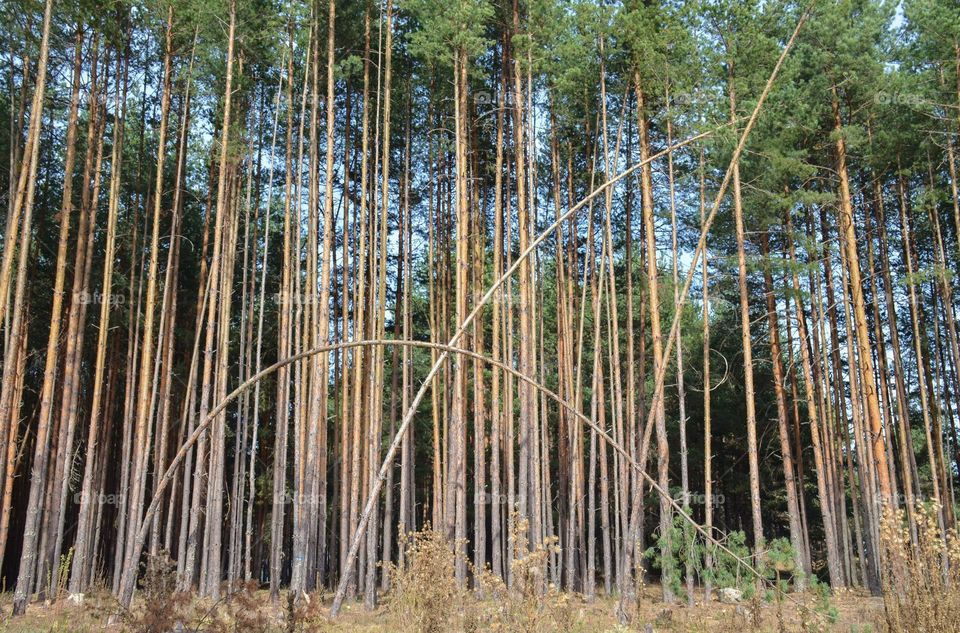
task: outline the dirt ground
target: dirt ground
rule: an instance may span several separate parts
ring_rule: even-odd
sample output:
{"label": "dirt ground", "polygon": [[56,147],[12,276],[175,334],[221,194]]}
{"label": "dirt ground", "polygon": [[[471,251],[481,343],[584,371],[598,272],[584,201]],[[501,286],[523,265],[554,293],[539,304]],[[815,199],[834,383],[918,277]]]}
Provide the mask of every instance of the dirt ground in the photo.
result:
{"label": "dirt ground", "polygon": [[[476,632],[493,631],[524,633],[550,632],[591,633],[654,633],[659,631],[739,633],[756,632],[765,633],[821,631],[852,633],[873,633],[881,630],[882,600],[859,592],[839,592],[830,599],[829,610],[812,595],[791,594],[778,606],[775,601],[745,601],[738,604],[723,604],[715,600],[708,604],[700,602],[692,606],[662,604],[659,587],[651,586],[643,589],[638,609],[629,625],[618,624],[616,598],[600,598],[591,602],[568,594],[556,595],[523,624],[505,625],[499,616],[505,607],[491,600],[472,601],[470,605],[457,605],[458,610],[471,613],[470,618],[458,617],[444,630]],[[256,633],[325,632],[390,633],[406,629],[387,605],[368,612],[361,603],[347,604],[336,621],[328,621],[329,598],[302,607],[292,616],[284,599],[277,605],[271,605],[267,592],[259,591],[243,600],[213,604],[196,600],[186,608],[190,621],[173,627],[172,631],[248,632]],[[80,606],[68,600],[31,604],[25,617],[10,617],[12,596],[0,593],[0,631],[33,632],[127,631],[150,632],[148,624],[132,615],[110,624],[117,611],[117,603],[106,593],[87,595]]]}

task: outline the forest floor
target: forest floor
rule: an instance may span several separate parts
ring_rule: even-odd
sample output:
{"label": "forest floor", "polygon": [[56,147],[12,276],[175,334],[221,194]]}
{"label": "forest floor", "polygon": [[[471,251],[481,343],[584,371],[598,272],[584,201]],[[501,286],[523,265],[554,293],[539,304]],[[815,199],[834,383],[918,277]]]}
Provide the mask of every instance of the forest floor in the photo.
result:
{"label": "forest floor", "polygon": [[[553,632],[576,633],[644,633],[660,631],[738,633],[822,632],[871,633],[880,630],[883,613],[882,600],[859,592],[845,591],[831,597],[828,608],[811,594],[793,594],[778,607],[777,602],[745,601],[739,604],[699,603],[692,607],[676,604],[669,606],[661,602],[659,586],[647,586],[641,595],[638,612],[629,626],[617,625],[617,599],[600,597],[591,602],[568,594],[557,594],[540,609],[514,612],[505,623],[503,604],[490,600],[471,601],[469,606],[461,605],[461,613],[435,631],[527,633]],[[404,622],[385,605],[369,612],[359,603],[347,604],[336,621],[328,621],[329,599],[291,611],[282,599],[279,605],[271,605],[267,591],[258,591],[238,601],[215,603],[199,600],[169,606],[185,616],[185,622],[170,626],[143,616],[141,607],[138,614],[109,623],[118,605],[107,593],[89,594],[80,606],[68,600],[31,604],[26,615],[18,618],[10,617],[12,598],[10,593],[0,594],[0,631],[50,633],[89,631],[146,632],[195,631],[251,633],[324,632],[389,633],[416,629],[408,622]]]}

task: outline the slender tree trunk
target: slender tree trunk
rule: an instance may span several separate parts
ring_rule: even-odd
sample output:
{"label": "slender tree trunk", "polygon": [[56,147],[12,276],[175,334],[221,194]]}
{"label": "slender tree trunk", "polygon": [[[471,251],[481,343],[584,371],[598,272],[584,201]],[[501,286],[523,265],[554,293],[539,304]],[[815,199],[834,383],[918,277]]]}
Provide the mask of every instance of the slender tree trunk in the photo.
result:
{"label": "slender tree trunk", "polygon": [[[841,571],[836,529],[833,515],[834,509],[828,489],[829,483],[824,462],[820,423],[811,355],[808,346],[809,338],[806,317],[800,303],[801,290],[795,264],[792,273],[793,288],[796,298],[796,308],[795,315],[798,327],[808,419],[814,456],[816,475],[827,550],[827,565],[831,585],[841,585],[843,576]],[[787,225],[788,247],[788,255],[791,263],[796,262],[790,218],[788,217]]]}
{"label": "slender tree trunk", "polygon": [[156,178],[154,189],[153,211],[147,276],[147,287],[138,387],[136,399],[136,426],[134,431],[132,460],[133,482],[127,514],[127,547],[132,549],[140,521],[145,494],[145,477],[149,461],[149,447],[152,421],[151,400],[151,388],[155,387],[155,382],[149,378],[153,375],[154,333],[154,324],[157,296],[157,277],[159,265],[159,243],[160,221],[166,152],[166,140],[170,106],[170,94],[172,86],[172,56],[173,10],[172,5],[168,10],[165,37],[163,87],[159,127]]}
{"label": "slender tree trunk", "polygon": [[841,239],[850,268],[849,275],[859,359],[859,366],[865,399],[865,408],[873,446],[873,468],[876,474],[881,498],[884,503],[892,503],[892,494],[886,461],[886,452],[872,359],[860,270],[846,162],[846,144],[842,134],[839,104],[834,87],[832,103],[838,165],[837,170],[840,180],[840,217]]}
{"label": "slender tree trunk", "polygon": [[[703,405],[704,427],[704,526],[708,537],[712,537],[713,529],[712,425],[711,410],[711,356],[709,275],[708,252],[706,246],[703,251],[702,276],[703,368]],[[699,199],[701,232],[706,233],[705,156],[701,148],[699,164]],[[706,573],[704,584],[704,600],[708,603],[712,600],[713,546],[707,545],[704,562]]]}
{"label": "slender tree trunk", "polygon": [[[687,419],[685,399],[682,338],[679,331],[675,340],[676,350],[676,376],[679,419],[681,470],[681,503],[686,510],[690,508],[689,472],[687,440]],[[673,152],[668,155],[668,177],[670,198],[671,235],[672,249],[672,277],[675,310],[681,310],[680,293],[678,228],[677,223]],[[692,557],[688,555],[685,561],[685,576],[688,607],[694,605],[694,583]],[[669,78],[665,94],[667,106],[667,146],[673,145],[673,131],[670,107]],[[685,545],[690,552],[691,542]]]}
{"label": "slender tree trunk", "polygon": [[[541,529],[535,509],[539,504],[536,492],[533,444],[537,426],[536,395],[530,386],[524,383],[520,385],[520,405],[519,434],[518,511],[521,519],[529,519],[529,546],[534,548],[539,545]],[[527,164],[521,63],[518,57],[513,57],[513,97],[515,166],[517,193],[519,251],[525,252],[530,242],[530,219],[527,194]],[[535,345],[533,317],[533,277],[529,259],[524,259],[519,269],[519,298],[520,334],[519,367],[522,375],[531,376],[535,375]],[[518,4],[515,0],[513,6],[513,32],[515,36],[520,34],[520,21]]]}
{"label": "slender tree trunk", "polygon": [[[195,477],[192,486],[191,514],[185,566],[190,579],[194,578],[195,562],[198,558],[198,548],[203,548],[200,552],[201,567],[211,571],[210,575],[217,579],[213,582],[205,582],[201,572],[200,590],[202,594],[217,598],[219,593],[219,556],[221,497],[222,493],[219,467],[223,446],[223,426],[221,417],[202,437],[197,452]],[[228,151],[231,108],[235,19],[235,5],[231,1],[228,41],[226,80],[223,104],[223,120],[220,144],[217,193],[212,257],[209,272],[210,287],[206,310],[204,357],[201,383],[199,419],[204,420],[211,408],[211,386],[214,381],[215,348],[219,347],[221,352],[216,359],[220,365],[220,357],[228,354],[225,346],[215,344],[217,315],[220,310],[224,283],[221,268],[228,268],[227,263],[221,261],[230,233],[229,219],[230,211],[228,191]],[[207,513],[205,524],[204,544],[200,543],[201,518],[201,501],[205,488]],[[128,559],[124,575],[132,586],[135,575],[135,564]],[[209,443],[209,464],[207,458],[204,442]],[[217,383],[217,395],[221,391]]]}
{"label": "slender tree trunk", "polygon": [[[369,157],[370,79],[370,16],[367,8],[364,18],[364,36],[365,40],[364,63],[362,138],[361,156],[360,213],[358,221],[360,225],[359,251],[357,257],[358,262],[356,278],[354,337],[364,337],[366,330],[366,280],[364,279],[368,256],[367,244],[369,221],[368,213]],[[344,549],[349,546],[345,543],[354,541],[357,530],[360,508],[360,494],[361,442],[364,410],[363,401],[365,350],[357,349],[354,355],[353,434],[352,440],[351,473],[350,529],[348,541],[343,544]],[[355,578],[349,578],[348,590],[350,598],[354,594],[359,573]]]}
{"label": "slender tree trunk", "polygon": [[[15,356],[21,344],[17,338],[22,332],[24,286],[26,279],[26,266],[28,257],[40,140],[40,132],[46,80],[46,70],[49,53],[49,35],[53,0],[46,0],[36,82],[30,117],[30,125],[24,155],[29,157],[29,166],[25,169],[21,167],[12,220],[8,225],[20,229],[19,257],[11,323],[8,331],[13,333],[5,348],[3,394],[0,398],[0,420],[5,420],[19,410],[19,402],[13,402],[15,378]],[[20,616],[25,612],[33,581],[37,556],[36,545],[42,509],[40,496],[43,492],[45,474],[49,453],[50,418],[41,421],[37,433],[30,483],[30,490],[19,571],[14,598],[13,613]],[[5,234],[4,256],[0,273],[0,299],[7,297],[17,233],[16,229]],[[4,299],[0,304],[0,320],[7,303]]]}
{"label": "slender tree trunk", "polygon": [[[41,427],[48,425],[52,419],[53,399],[59,364],[60,344],[60,330],[67,263],[67,253],[73,204],[72,200],[73,178],[76,150],[76,137],[82,62],[83,31],[79,24],[76,30],[74,52],[72,88],[67,125],[63,191],[60,213],[60,229],[57,253],[53,297],[40,399],[39,423]],[[95,104],[95,82],[91,89],[90,104]],[[4,390],[16,387],[15,377],[8,388],[5,375]],[[94,108],[90,108],[91,127],[95,126]],[[15,359],[9,367],[10,372],[17,370],[18,364]],[[19,353],[19,344],[14,340],[15,347],[14,352]],[[87,153],[92,156],[94,152],[91,147]],[[76,275],[82,276],[82,271],[77,270]],[[39,566],[45,562],[41,556]],[[15,431],[10,437],[16,437]],[[43,575],[39,574],[42,583]]]}
{"label": "slender tree trunk", "polygon": [[[788,423],[787,397],[784,387],[784,373],[780,347],[779,322],[772,277],[768,267],[764,267],[764,288],[766,296],[766,307],[769,326],[770,350],[773,368],[774,387],[777,405],[778,428],[781,448],[781,457],[785,483],[790,534],[790,541],[795,553],[794,562],[796,569],[809,573],[804,567],[802,553],[804,549],[793,458]],[[769,258],[769,234],[765,231],[761,236],[761,248],[764,258]],[[803,576],[798,576],[798,590],[802,590],[804,586]]]}
{"label": "slender tree trunk", "polygon": [[[663,349],[663,337],[661,333],[657,252],[653,211],[652,170],[645,164],[641,175],[647,255],[647,272],[648,276],[654,373],[659,375],[667,361]],[[658,484],[666,491],[669,486],[669,446],[667,440],[664,398],[655,396],[656,422],[658,465]],[[660,495],[660,522],[661,554],[662,560],[672,560],[672,545],[670,535],[673,523],[671,506],[665,497]],[[640,111],[641,160],[645,160],[650,156],[649,145],[649,131],[645,111],[645,100],[638,77],[637,81],[638,107]],[[673,602],[675,597],[668,583],[662,583],[663,600],[668,603]],[[667,565],[661,571],[668,577],[676,571]],[[638,560],[640,552],[631,552]]]}
{"label": "slender tree trunk", "polygon": [[[270,591],[272,601],[277,602],[279,598],[279,588],[283,565],[284,519],[287,500],[286,489],[287,458],[290,410],[290,374],[288,366],[277,371],[277,415],[273,459],[271,530]],[[293,258],[298,256],[293,249],[293,231],[299,231],[299,222],[295,223],[292,214],[293,160],[293,36],[291,31],[289,48],[290,55],[287,61],[287,98],[284,206],[284,222],[283,255],[279,297],[278,358],[289,357],[291,348],[290,335],[291,327],[290,318],[292,303],[296,296],[291,292],[293,283],[291,267]],[[309,46],[306,54],[309,60]]]}
{"label": "slender tree trunk", "polygon": [[[254,373],[259,374],[261,370],[261,360],[268,265],[274,183],[274,158],[279,119],[281,96],[283,92],[283,81],[281,77],[274,105],[274,117],[269,158],[268,183],[266,206],[263,253],[261,263],[261,272]],[[252,580],[252,559],[253,517],[256,495],[256,468],[258,452],[258,442],[260,403],[260,381],[254,386],[253,408],[253,426],[249,452],[250,454],[248,477],[248,502],[245,520],[244,541],[244,579],[248,582]],[[292,107],[292,100],[288,99],[288,114]],[[288,97],[293,95],[289,93],[291,77],[288,77]]]}
{"label": "slender tree trunk", "polygon": [[[760,496],[759,463],[759,451],[757,441],[753,359],[746,257],[745,223],[743,214],[739,160],[734,160],[732,166],[733,202],[737,249],[739,301],[739,312],[741,327],[741,342],[743,349],[744,387],[746,402],[747,447],[749,470],[752,524],[755,556],[757,560],[764,545]],[[731,124],[736,125],[737,115],[737,100],[733,61],[727,61],[728,74],[727,81]]]}
{"label": "slender tree trunk", "polygon": [[[465,538],[466,534],[466,418],[467,411],[466,392],[467,373],[464,359],[456,356],[453,360],[453,396],[448,438],[447,483],[444,515],[446,534],[456,554],[455,571],[458,582],[464,583],[466,576]],[[454,118],[456,150],[456,297],[454,319],[459,326],[467,316],[468,278],[470,267],[470,249],[468,192],[467,187],[467,112],[466,83],[467,66],[466,53],[461,49],[454,53],[455,94],[454,98],[455,112]]]}
{"label": "slender tree trunk", "polygon": [[[334,0],[330,0],[328,7],[327,68],[326,127],[326,155],[323,256],[320,282],[321,290],[316,345],[327,344],[329,340],[329,324],[330,294],[332,282],[334,223],[333,195],[335,120],[335,75],[335,28],[336,6]],[[316,583],[322,587],[325,582],[326,539],[327,477],[327,412],[329,355],[323,354],[318,356],[319,370],[315,377],[319,384],[319,410],[315,411],[316,422],[319,426],[317,463],[315,467],[316,511],[316,558],[317,562]]]}

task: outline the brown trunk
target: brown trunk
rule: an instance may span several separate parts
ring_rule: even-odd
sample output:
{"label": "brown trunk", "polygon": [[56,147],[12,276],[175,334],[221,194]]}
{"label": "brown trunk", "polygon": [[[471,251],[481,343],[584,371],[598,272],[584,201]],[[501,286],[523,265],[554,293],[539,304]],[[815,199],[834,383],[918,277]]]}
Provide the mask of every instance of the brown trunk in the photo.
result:
{"label": "brown trunk", "polygon": [[865,412],[871,436],[875,472],[882,500],[886,503],[892,503],[892,492],[886,461],[886,451],[871,352],[871,343],[868,330],[860,269],[846,161],[846,144],[842,135],[839,103],[834,89],[832,103],[834,118],[834,129],[836,134],[837,170],[840,180],[840,220],[841,240],[849,265],[849,277],[859,358],[859,366],[865,401]]}
{"label": "brown trunk", "polygon": [[[463,357],[454,357],[453,362],[453,388],[452,405],[447,442],[447,484],[444,508],[444,517],[446,534],[456,552],[455,572],[458,582],[464,583],[466,575],[465,539],[466,533],[466,383],[467,373]],[[456,295],[454,321],[458,324],[462,323],[467,315],[468,277],[471,265],[470,260],[469,210],[467,184],[467,107],[466,89],[467,59],[463,49],[454,53],[454,86],[456,162],[456,265],[455,287]]]}
{"label": "brown trunk", "polygon": [[[801,289],[795,266],[792,275],[793,289],[796,297],[795,306],[795,316],[797,321],[803,370],[805,393],[818,488],[827,550],[827,565],[831,585],[841,585],[843,576],[840,561],[832,497],[828,490],[829,483],[824,462],[820,420],[815,389],[816,380],[813,371],[813,363],[808,346],[809,337],[805,314],[800,303]],[[787,222],[788,245],[788,255],[791,263],[796,262],[790,217]]]}
{"label": "brown trunk", "polygon": [[158,141],[156,177],[153,194],[152,227],[150,236],[149,261],[146,277],[147,285],[139,374],[132,462],[133,482],[127,513],[127,547],[132,548],[139,525],[145,494],[145,479],[149,461],[149,449],[152,419],[151,400],[151,389],[155,387],[153,371],[154,337],[154,323],[157,299],[157,277],[159,265],[159,248],[161,205],[164,183],[164,166],[166,155],[166,140],[170,106],[170,96],[172,81],[172,56],[173,6],[168,9],[165,38],[163,83]]}
{"label": "brown trunk", "polygon": [[[741,341],[743,349],[744,387],[746,402],[747,445],[749,469],[751,510],[755,557],[762,550],[764,541],[760,500],[759,457],[757,439],[752,346],[746,261],[745,224],[743,214],[739,162],[734,159],[732,166],[733,203],[736,232],[738,271],[739,305],[741,328]],[[737,115],[737,106],[733,62],[729,60],[727,81],[731,124],[736,125]]]}
{"label": "brown trunk", "polygon": [[[270,580],[270,592],[272,601],[277,602],[279,598],[279,584],[283,566],[284,520],[286,501],[286,480],[290,408],[290,374],[288,366],[277,371],[277,415],[273,459],[271,527]],[[283,256],[279,296],[278,358],[284,358],[290,356],[291,344],[290,340],[292,303],[297,294],[292,289],[292,261],[297,255],[293,249],[293,231],[299,232],[299,222],[292,217],[293,159],[293,113],[294,109],[293,92],[293,36],[291,31],[287,67],[287,100],[284,205],[284,219]],[[309,60],[309,44],[306,55]]]}
{"label": "brown trunk", "polygon": [[[647,257],[647,272],[654,375],[659,376],[665,372],[666,359],[664,355],[660,316],[660,304],[658,286],[657,250],[655,232],[652,171],[648,163],[644,165],[641,169],[641,179],[643,218]],[[655,393],[652,408],[656,427],[657,441],[658,485],[665,491],[669,486],[669,446],[667,440],[664,399],[662,393]],[[640,74],[635,74],[639,120],[640,155],[641,161],[646,161],[651,154],[645,99]],[[661,560],[672,561],[670,535],[673,523],[671,506],[664,496],[660,495],[660,512]],[[641,558],[637,542],[638,526],[632,520],[631,534],[624,552],[628,558],[623,565],[629,571]],[[675,599],[669,583],[662,583],[663,601],[670,603]],[[661,571],[667,578],[676,571],[665,564]],[[644,463],[645,450],[641,451],[641,468]]]}
{"label": "brown trunk", "polygon": [[[93,376],[93,400],[91,405],[86,454],[84,461],[83,480],[80,490],[80,507],[74,551],[73,566],[70,572],[70,593],[84,591],[91,579],[87,574],[91,566],[90,560],[95,556],[95,549],[87,545],[92,535],[97,534],[93,529],[91,511],[99,511],[100,505],[93,498],[93,479],[95,475],[99,429],[103,412],[104,372],[106,368],[108,338],[110,330],[110,310],[113,306],[113,301],[102,301],[100,305],[100,317],[97,338],[96,358]],[[123,147],[123,123],[126,112],[124,107],[126,91],[118,86],[115,100],[114,123],[110,161],[110,190],[107,209],[107,232],[104,253],[103,280],[100,292],[103,297],[112,296],[114,256],[116,249],[117,225],[117,212],[119,205],[121,173],[121,163],[120,158]]]}
{"label": "brown trunk", "polygon": [[[0,398],[0,420],[8,420],[19,413],[19,391],[16,387],[16,356],[21,350],[20,334],[23,315],[24,293],[39,146],[40,121],[42,116],[52,2],[48,0],[45,7],[43,32],[35,93],[31,109],[30,126],[25,154],[30,156],[29,168],[21,168],[14,206],[13,230],[5,235],[4,259],[0,282],[0,320],[4,315],[10,273],[17,235],[16,227],[21,231],[16,286],[13,302],[13,316],[5,355],[2,391]],[[23,542],[13,608],[14,614],[20,615],[25,612],[36,571],[38,531],[43,509],[41,497],[43,493],[50,450],[52,392],[57,362],[58,333],[53,332],[53,320],[59,328],[66,263],[59,250],[53,308],[41,400],[41,414],[36,437],[26,521],[23,530]],[[68,137],[68,161],[72,164],[74,154],[73,143],[75,136],[80,59],[79,32],[74,59],[74,90],[71,99],[69,128],[74,134]],[[61,235],[64,229],[69,232],[69,197],[65,194],[61,214]],[[6,438],[8,442],[17,440],[15,432]],[[16,215],[22,215],[22,226],[17,223]],[[61,246],[65,248],[65,239],[62,235]]]}
{"label": "brown trunk", "polygon": [[[518,480],[518,511],[521,519],[529,519],[529,547],[536,548],[540,542],[541,529],[537,509],[539,502],[536,483],[537,475],[535,441],[538,425],[536,395],[528,384],[524,383],[520,385],[519,449]],[[531,220],[528,202],[527,155],[523,101],[524,94],[520,61],[516,56],[512,58],[513,68],[513,98],[515,167],[517,191],[516,195],[518,214],[518,242],[520,252],[526,252],[531,240]],[[519,312],[520,322],[519,369],[524,376],[534,376],[536,371],[534,326],[533,319],[533,281],[531,264],[526,257],[519,265]],[[513,4],[513,36],[520,36],[520,18],[517,0]]]}
{"label": "brown trunk", "polygon": [[[799,509],[798,496],[788,422],[787,396],[784,387],[784,372],[781,354],[779,330],[779,319],[774,292],[772,276],[768,267],[764,267],[764,288],[766,296],[766,308],[769,326],[770,350],[772,361],[774,385],[777,407],[777,419],[781,450],[781,457],[786,493],[791,545],[794,547],[796,568],[811,573],[804,566],[802,528]],[[769,233],[765,231],[761,235],[761,251],[764,258],[769,258]],[[804,583],[801,575],[797,585],[801,591]]]}
{"label": "brown trunk", "polygon": [[[703,402],[704,432],[704,525],[708,538],[712,537],[713,529],[713,486],[712,463],[711,373],[709,271],[707,246],[703,250],[702,275],[702,307],[703,339]],[[699,159],[699,199],[701,232],[706,233],[705,153],[701,148]],[[709,603],[712,599],[712,577],[713,565],[712,546],[707,546],[704,563],[707,573],[704,583],[704,600]]]}

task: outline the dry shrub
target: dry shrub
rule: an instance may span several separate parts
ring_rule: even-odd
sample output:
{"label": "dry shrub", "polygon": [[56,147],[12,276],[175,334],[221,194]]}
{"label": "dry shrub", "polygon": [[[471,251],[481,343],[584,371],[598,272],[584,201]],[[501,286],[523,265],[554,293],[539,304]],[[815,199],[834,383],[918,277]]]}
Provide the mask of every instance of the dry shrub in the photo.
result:
{"label": "dry shrub", "polygon": [[323,604],[323,591],[316,592],[312,597],[306,593],[298,594],[292,591],[287,593],[286,608],[284,615],[284,633],[321,633],[329,628],[329,622]]}
{"label": "dry shrub", "polygon": [[177,590],[176,565],[165,552],[148,557],[141,585],[142,604],[137,608],[124,614],[125,623],[128,629],[140,633],[166,633],[174,629],[178,624],[188,621],[188,608],[190,601],[190,594]]}
{"label": "dry shrub", "polygon": [[543,546],[530,550],[527,535],[529,528],[529,522],[526,518],[520,519],[515,514],[509,539],[513,546],[514,557],[510,564],[511,590],[503,604],[503,614],[510,631],[537,631],[541,629],[541,621],[545,619],[544,606],[544,582],[549,551]]}
{"label": "dry shrub", "polygon": [[413,633],[439,633],[449,631],[462,631],[466,633],[497,631],[508,633],[564,633],[578,630],[582,623],[581,598],[575,594],[564,593],[545,582],[550,554],[557,551],[557,539],[553,536],[531,550],[526,537],[529,526],[528,521],[515,519],[510,537],[515,557],[510,564],[512,586],[507,587],[502,579],[487,569],[471,569],[475,593],[459,585],[454,576],[455,551],[443,535],[430,529],[410,535],[405,546],[405,567],[391,566],[392,589],[387,598],[387,605],[398,626]]}
{"label": "dry shrub", "polygon": [[566,633],[574,633],[583,629],[582,604],[582,597],[577,594],[562,591],[555,586],[551,584],[548,589],[547,611],[552,621],[552,625],[548,630]]}
{"label": "dry shrub", "polygon": [[938,519],[940,508],[934,504],[918,504],[915,513],[917,525],[917,544],[911,544],[910,533],[902,512],[886,511],[881,522],[881,537],[882,549],[885,553],[883,581],[884,623],[890,633],[954,633],[960,621],[960,543],[956,530],[941,531]]}
{"label": "dry shrub", "polygon": [[99,622],[107,622],[117,617],[123,610],[116,597],[108,588],[101,584],[92,584],[89,590],[82,594],[82,601],[81,603],[83,612],[93,620]]}
{"label": "dry shrub", "polygon": [[393,589],[388,597],[388,607],[402,630],[414,633],[440,633],[454,628],[463,611],[458,606],[464,604],[466,596],[454,577],[454,552],[442,534],[429,528],[423,531],[410,534],[404,546],[406,562],[404,566],[390,565]]}
{"label": "dry shrub", "polygon": [[57,571],[55,585],[53,585],[53,593],[52,598],[55,599],[64,593],[67,586],[69,578],[71,565],[74,553],[74,548],[70,547],[66,553],[61,555]]}
{"label": "dry shrub", "polygon": [[544,591],[544,584],[549,556],[557,541],[556,537],[551,537],[531,551],[527,535],[529,528],[529,520],[525,519],[514,519],[512,532],[509,538],[513,545],[514,557],[510,565],[514,591],[525,601],[541,607]]}
{"label": "dry shrub", "polygon": [[562,592],[555,585],[546,583],[550,554],[558,551],[558,537],[549,537],[531,550],[528,540],[529,522],[514,515],[510,539],[513,546],[514,558],[510,564],[512,585],[508,590],[499,579],[489,573],[482,583],[498,607],[492,628],[513,633],[569,632],[579,629],[582,620],[577,595]]}
{"label": "dry shrub", "polygon": [[270,608],[257,594],[257,584],[251,581],[241,584],[226,595],[222,610],[219,604],[214,605],[213,619],[209,627],[210,633],[269,633],[276,629],[276,622],[271,618]]}
{"label": "dry shrub", "polygon": [[262,633],[267,633],[271,630],[272,622],[268,608],[257,595],[258,584],[253,581],[248,581],[242,585],[231,601],[230,608],[235,631],[239,632]]}

